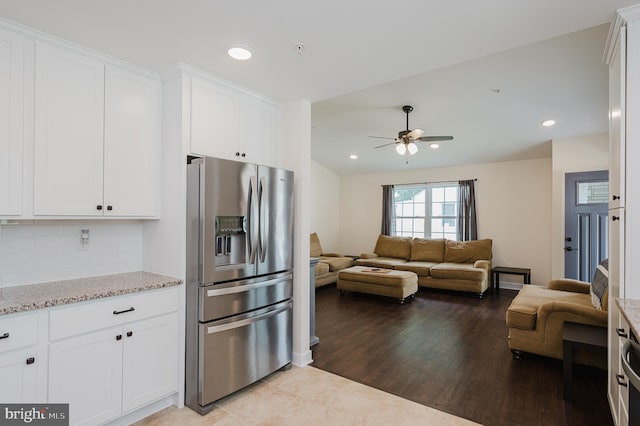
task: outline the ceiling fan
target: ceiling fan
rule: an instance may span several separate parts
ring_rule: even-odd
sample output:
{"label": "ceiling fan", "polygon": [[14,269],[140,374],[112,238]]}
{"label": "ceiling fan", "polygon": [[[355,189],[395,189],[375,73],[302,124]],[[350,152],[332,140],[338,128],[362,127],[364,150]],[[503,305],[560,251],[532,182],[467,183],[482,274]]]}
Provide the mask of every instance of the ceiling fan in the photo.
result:
{"label": "ceiling fan", "polygon": [[[370,138],[389,139],[394,140],[392,142],[381,145],[375,147],[375,149],[395,144],[395,148],[398,154],[403,155],[407,153],[413,155],[418,151],[418,147],[415,142],[431,142],[448,141],[454,138],[451,136],[424,136],[424,130],[417,128],[409,131],[409,113],[413,111],[413,107],[409,105],[406,105],[401,108],[406,115],[406,130],[399,131],[397,138],[393,138],[373,136],[369,136]],[[434,143],[430,146],[435,149],[439,147],[439,145]]]}

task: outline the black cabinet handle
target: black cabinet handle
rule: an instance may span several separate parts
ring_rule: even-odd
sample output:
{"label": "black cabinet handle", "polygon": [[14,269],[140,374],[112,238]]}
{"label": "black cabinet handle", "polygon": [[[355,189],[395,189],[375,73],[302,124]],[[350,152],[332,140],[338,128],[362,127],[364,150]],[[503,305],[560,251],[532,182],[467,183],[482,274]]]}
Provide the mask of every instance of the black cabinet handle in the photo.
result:
{"label": "black cabinet handle", "polygon": [[615,221],[620,220],[620,217],[616,216],[612,216],[612,220]]}
{"label": "black cabinet handle", "polygon": [[616,328],[616,331],[619,337],[628,338],[628,336],[624,329],[622,328]]}
{"label": "black cabinet handle", "polygon": [[5,333],[0,336],[0,341],[1,339],[5,339],[9,338],[10,334],[7,332]]}
{"label": "black cabinet handle", "polygon": [[240,152],[236,152],[235,155],[236,156],[240,156]]}
{"label": "black cabinet handle", "polygon": [[34,364],[35,362],[35,358],[33,357],[31,357],[26,359],[26,364],[29,365]]}
{"label": "black cabinet handle", "polygon": [[626,387],[628,386],[626,382],[624,380],[624,376],[620,374],[617,374],[616,376],[618,384],[621,386]]}
{"label": "black cabinet handle", "polygon": [[96,208],[98,210],[102,210],[103,208],[103,206],[101,205],[97,205]]}
{"label": "black cabinet handle", "polygon": [[620,196],[614,195],[613,194],[612,199],[613,201],[621,199],[620,198]]}
{"label": "black cabinet handle", "polygon": [[113,209],[114,208],[110,205],[108,205],[107,208],[108,211],[112,211]]}
{"label": "black cabinet handle", "polygon": [[117,342],[118,341],[122,339],[122,335],[117,335],[116,338]]}
{"label": "black cabinet handle", "polygon": [[129,331],[126,333],[127,337],[131,337],[133,334],[133,332],[131,331]]}
{"label": "black cabinet handle", "polygon": [[125,313],[134,311],[136,309],[133,307],[130,308],[125,310],[120,311],[114,310],[113,313],[115,315],[117,315]]}
{"label": "black cabinet handle", "polygon": [[247,155],[243,152],[241,155],[241,157],[245,157]]}

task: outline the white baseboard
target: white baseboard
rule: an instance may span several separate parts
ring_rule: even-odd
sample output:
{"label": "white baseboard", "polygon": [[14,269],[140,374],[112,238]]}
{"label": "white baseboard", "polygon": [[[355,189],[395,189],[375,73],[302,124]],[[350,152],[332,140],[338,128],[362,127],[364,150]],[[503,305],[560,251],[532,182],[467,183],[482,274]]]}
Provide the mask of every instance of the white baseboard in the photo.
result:
{"label": "white baseboard", "polygon": [[298,353],[294,352],[293,355],[293,359],[292,361],[293,365],[300,367],[306,365],[310,364],[313,360],[312,357],[312,352],[313,351],[309,350],[303,353]]}
{"label": "white baseboard", "polygon": [[107,424],[112,425],[130,425],[172,405],[178,405],[178,394],[176,393],[139,409],[115,420]]}

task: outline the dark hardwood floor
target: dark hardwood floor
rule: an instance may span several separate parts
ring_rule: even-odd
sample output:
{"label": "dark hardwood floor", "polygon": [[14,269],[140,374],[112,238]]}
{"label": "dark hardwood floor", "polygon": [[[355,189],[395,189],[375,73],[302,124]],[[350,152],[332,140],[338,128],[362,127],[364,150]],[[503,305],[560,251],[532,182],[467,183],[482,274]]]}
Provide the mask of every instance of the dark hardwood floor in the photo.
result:
{"label": "dark hardwood floor", "polygon": [[562,397],[562,362],[558,360],[526,354],[521,362],[513,359],[507,345],[508,330],[505,324],[505,312],[517,291],[501,290],[500,296],[488,294],[483,300],[460,293],[421,289],[413,301],[400,305],[383,298],[349,293],[342,297],[333,285],[316,289],[316,333],[321,342],[312,348],[315,367],[440,410],[486,425],[611,425],[612,421],[606,395],[607,376],[605,371],[593,367],[574,366],[572,402],[565,402]]}

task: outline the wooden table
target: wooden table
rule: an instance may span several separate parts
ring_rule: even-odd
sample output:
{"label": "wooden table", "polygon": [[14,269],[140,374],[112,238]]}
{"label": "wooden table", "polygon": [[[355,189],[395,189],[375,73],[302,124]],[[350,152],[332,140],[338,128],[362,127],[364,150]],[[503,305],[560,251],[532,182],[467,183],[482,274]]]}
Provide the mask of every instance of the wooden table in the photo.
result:
{"label": "wooden table", "polygon": [[492,291],[495,287],[496,292],[499,292],[500,287],[500,283],[499,278],[500,274],[522,275],[524,284],[530,284],[531,276],[531,270],[528,268],[521,268],[509,267],[497,266],[492,269],[491,285]]}
{"label": "wooden table", "polygon": [[571,395],[572,363],[573,349],[578,348],[592,351],[607,352],[607,328],[582,324],[568,322],[564,322],[563,331],[563,396],[565,400],[571,400]]}

